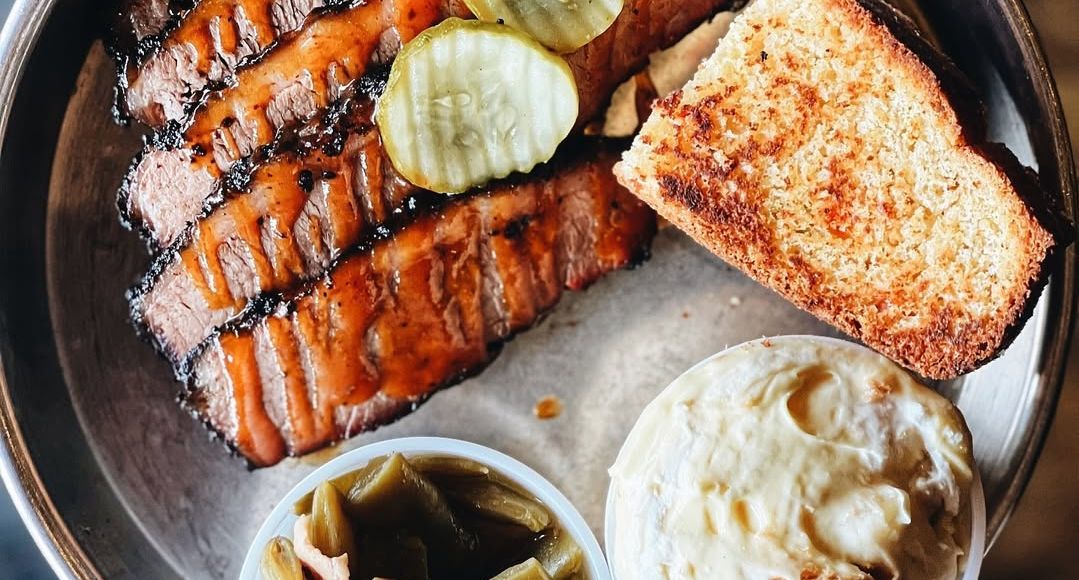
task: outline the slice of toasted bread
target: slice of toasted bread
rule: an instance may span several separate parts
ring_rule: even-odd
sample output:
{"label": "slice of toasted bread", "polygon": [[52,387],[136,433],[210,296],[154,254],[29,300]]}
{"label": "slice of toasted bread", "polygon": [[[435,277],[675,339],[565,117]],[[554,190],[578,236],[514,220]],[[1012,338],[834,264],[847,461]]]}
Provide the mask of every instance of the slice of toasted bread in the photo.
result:
{"label": "slice of toasted bread", "polygon": [[726,38],[684,89],[660,101],[615,172],[623,184],[708,249],[798,305],[924,376],[944,380],[972,370],[997,355],[1014,337],[1049,274],[1047,265],[1063,223],[1041,199],[1035,176],[1002,147],[986,143],[981,108],[958,71],[920,37],[911,22],[886,6],[863,0],[757,0],[734,22]]}

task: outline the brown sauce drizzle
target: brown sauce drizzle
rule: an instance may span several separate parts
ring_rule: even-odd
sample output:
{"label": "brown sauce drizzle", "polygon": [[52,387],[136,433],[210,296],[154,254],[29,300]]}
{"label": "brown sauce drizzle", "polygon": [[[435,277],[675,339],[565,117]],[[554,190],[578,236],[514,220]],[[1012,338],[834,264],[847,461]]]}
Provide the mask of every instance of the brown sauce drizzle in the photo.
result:
{"label": "brown sauce drizzle", "polygon": [[315,407],[319,423],[333,429],[336,407],[366,400],[376,392],[378,377],[372,374],[365,360],[364,334],[378,307],[383,290],[381,281],[368,262],[356,260],[342,265],[339,275],[332,280],[319,283],[315,290],[298,304],[295,312],[290,316],[296,337],[302,341],[310,358],[311,375],[307,378],[315,395]]}
{"label": "brown sauce drizzle", "polygon": [[[209,76],[216,54],[211,33],[211,29],[215,20],[234,24],[219,26],[221,49],[229,54],[238,54],[239,39],[238,28],[234,23],[237,10],[241,5],[255,32],[259,47],[265,47],[273,41],[276,35],[274,29],[270,10],[275,0],[201,0],[184,18],[177,29],[158,48],[159,54],[185,43],[194,47],[198,56],[195,68],[202,77]],[[132,69],[129,78],[135,82],[139,69]]]}
{"label": "brown sauce drizzle", "polygon": [[[418,401],[443,385],[480,368],[490,360],[483,303],[483,270],[491,267],[502,279],[502,297],[511,323],[502,330],[500,340],[533,324],[537,316],[556,302],[567,279],[553,257],[563,240],[561,200],[572,193],[565,188],[589,187],[592,198],[605,201],[592,205],[589,237],[601,241],[612,226],[610,199],[626,195],[604,176],[615,157],[600,163],[581,163],[553,177],[505,186],[455,201],[439,212],[421,215],[390,238],[376,243],[373,248],[347,256],[306,294],[297,299],[290,313],[268,316],[257,323],[270,331],[282,366],[289,371],[289,418],[296,441],[293,454],[323,445],[343,435],[344,425],[334,425],[335,412],[344,406],[363,404],[377,393],[395,400]],[[650,211],[640,205],[625,223],[646,224],[635,238],[629,230],[615,238],[633,246],[610,255],[628,255],[650,237]],[[249,356],[250,347],[236,337],[250,336],[252,328],[224,335],[219,342],[225,356],[237,360]],[[249,385],[235,391],[238,401],[257,388]],[[371,331],[379,336],[374,348],[367,339]],[[299,394],[309,397],[310,408],[304,407]],[[486,243],[492,251],[479,251]],[[581,180],[582,171],[592,176]]]}
{"label": "brown sauce drizzle", "polygon": [[314,413],[311,398],[308,393],[307,384],[290,324],[288,320],[275,317],[270,317],[263,323],[280,366],[284,374],[288,420],[292,435],[289,452],[293,454],[301,454],[319,447],[328,436],[332,436],[332,425],[328,425],[318,420]]}
{"label": "brown sauce drizzle", "polygon": [[402,231],[387,244],[380,245],[375,252],[377,268],[391,277],[392,298],[375,324],[381,340],[380,364],[381,390],[393,398],[408,399],[425,393],[447,373],[453,361],[444,350],[452,346],[451,338],[443,323],[437,299],[433,294],[431,285],[432,267],[443,267],[436,247],[432,247],[436,225],[432,219],[420,219]]}
{"label": "brown sauce drizzle", "polygon": [[[327,14],[307,24],[284,44],[267,54],[258,64],[237,73],[235,84],[211,96],[195,116],[184,137],[188,148],[212,151],[214,135],[222,127],[238,119],[257,146],[271,143],[281,127],[275,127],[269,115],[269,106],[283,82],[298,82],[303,77],[310,81],[309,93],[316,110],[322,110],[330,103],[337,89],[330,86],[328,72],[331,68],[351,82],[363,75],[384,32],[394,26],[403,43],[444,17],[439,1],[433,0],[409,0],[396,7],[387,0],[372,0],[352,8]],[[205,169],[215,178],[219,178],[228,167],[221,167],[211,154],[193,158],[193,169]]]}
{"label": "brown sauce drizzle", "polygon": [[253,335],[249,333],[224,335],[219,339],[221,349],[224,354],[224,362],[235,404],[236,422],[235,443],[238,449],[253,462],[260,465],[272,464],[285,454],[285,441],[266,411],[263,399],[262,384],[258,369]]}
{"label": "brown sauce drizzle", "polygon": [[[324,195],[331,228],[326,258],[332,260],[344,249],[358,242],[371,224],[364,218],[354,185],[357,179],[364,178],[381,186],[381,150],[377,136],[371,138],[371,130],[351,135],[341,155],[330,156],[318,150],[307,155],[285,155],[258,169],[255,174],[251,192],[236,194],[198,224],[191,242],[180,254],[186,272],[211,308],[239,312],[253,296],[233,295],[227,283],[221,259],[222,244],[228,241],[214,232],[234,232],[244,244],[255,268],[259,292],[269,292],[282,290],[319,272],[322,265],[306,263],[296,237],[297,223],[312,195]],[[305,191],[297,177],[304,172],[312,174],[315,181],[311,192]],[[359,170],[351,160],[358,158],[366,162]],[[389,211],[379,211],[379,223]],[[314,239],[322,239],[322,232],[315,232]]]}

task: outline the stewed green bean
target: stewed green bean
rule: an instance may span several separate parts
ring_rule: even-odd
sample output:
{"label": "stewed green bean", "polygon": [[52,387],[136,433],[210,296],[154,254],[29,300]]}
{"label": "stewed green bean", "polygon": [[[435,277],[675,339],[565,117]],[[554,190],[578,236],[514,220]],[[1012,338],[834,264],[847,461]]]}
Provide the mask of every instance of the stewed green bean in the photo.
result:
{"label": "stewed green bean", "polygon": [[501,473],[470,459],[429,455],[406,458],[398,453],[372,460],[367,466],[323,482],[293,506],[297,515],[307,516],[306,539],[298,553],[314,562],[303,562],[289,540],[278,537],[265,548],[262,564],[263,577],[269,580],[303,580],[305,566],[315,569],[322,556],[332,559],[348,554],[348,577],[361,579],[436,580],[459,578],[495,578],[499,580],[579,580],[583,578],[584,554],[543,503]]}
{"label": "stewed green bean", "polygon": [[264,549],[260,563],[260,572],[264,580],[304,580],[302,565],[296,554],[291,541],[283,537],[275,537],[268,543]]}
{"label": "stewed green bean", "polygon": [[355,555],[352,525],[346,515],[343,507],[344,499],[336,487],[331,482],[324,482],[316,488],[314,493],[309,532],[312,545],[325,555],[332,558],[348,552],[351,561],[355,559]]}
{"label": "stewed green bean", "polygon": [[531,558],[519,564],[513,566],[503,571],[493,578],[493,580],[551,580],[551,577],[541,565],[536,558]]}

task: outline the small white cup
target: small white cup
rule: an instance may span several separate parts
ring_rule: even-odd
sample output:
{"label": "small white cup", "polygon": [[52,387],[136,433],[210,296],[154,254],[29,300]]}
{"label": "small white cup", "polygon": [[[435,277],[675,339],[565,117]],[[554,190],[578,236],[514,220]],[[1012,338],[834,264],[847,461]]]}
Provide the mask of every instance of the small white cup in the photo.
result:
{"label": "small white cup", "polygon": [[459,457],[474,460],[489,467],[512,480],[537,498],[551,510],[564,530],[570,534],[584,553],[588,576],[592,580],[610,580],[611,575],[602,551],[593,533],[578,511],[554,485],[526,465],[502,453],[480,445],[454,439],[433,437],[411,437],[388,440],[367,445],[341,455],[322,466],[303,479],[280,501],[262,525],[246,555],[240,575],[240,580],[253,580],[261,577],[258,571],[262,553],[266,544],[275,536],[291,537],[296,517],[292,512],[293,504],[324,481],[363,467],[376,458],[399,452],[405,456],[432,455]]}
{"label": "small white cup", "polygon": [[972,536],[968,553],[968,557],[962,575],[962,580],[978,580],[986,550],[987,532],[987,516],[984,490],[980,474],[975,463],[974,468],[974,477],[971,490],[972,494],[971,502],[972,516]]}
{"label": "small white cup", "polygon": [[[980,475],[975,464],[971,492],[971,526],[972,536],[966,562],[958,580],[978,580],[986,549],[986,508],[984,491]],[[616,556],[613,551],[614,530],[617,524],[613,502],[613,482],[609,487],[605,505],[604,542],[610,564],[610,575],[614,576],[614,562]],[[806,335],[788,335],[790,336],[772,337],[773,340],[784,339],[807,339],[833,345],[838,345],[848,348],[876,353],[862,345],[835,338]],[[681,377],[694,371],[699,367],[756,340],[730,347],[706,358],[693,366],[673,381],[672,384],[679,381]]]}

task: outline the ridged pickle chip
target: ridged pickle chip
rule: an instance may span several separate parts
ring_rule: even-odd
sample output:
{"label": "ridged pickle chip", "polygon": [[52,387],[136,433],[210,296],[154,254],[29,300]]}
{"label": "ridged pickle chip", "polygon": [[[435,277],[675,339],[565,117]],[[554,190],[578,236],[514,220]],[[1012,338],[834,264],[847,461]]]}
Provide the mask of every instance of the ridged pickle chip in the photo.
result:
{"label": "ridged pickle chip", "polygon": [[490,22],[502,21],[512,27],[527,33],[549,48],[562,53],[571,52],[590,42],[609,28],[623,9],[625,0],[465,0],[465,4],[479,19]]}
{"label": "ridged pickle chip", "polygon": [[567,63],[522,32],[502,24],[451,18],[417,36],[403,48],[392,66],[386,88],[377,106],[375,118],[391,163],[403,177],[421,188],[443,193],[460,193],[515,172],[526,172],[549,159],[577,122],[578,98],[574,78]]}

